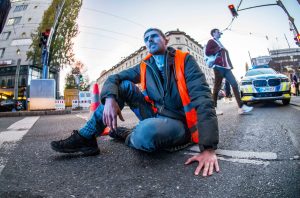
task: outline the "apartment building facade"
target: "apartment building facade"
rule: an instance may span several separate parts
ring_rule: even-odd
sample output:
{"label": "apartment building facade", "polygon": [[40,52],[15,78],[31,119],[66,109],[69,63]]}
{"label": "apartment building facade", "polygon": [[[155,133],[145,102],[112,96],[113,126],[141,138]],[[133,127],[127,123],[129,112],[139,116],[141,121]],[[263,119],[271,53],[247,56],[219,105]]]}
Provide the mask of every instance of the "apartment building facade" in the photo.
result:
{"label": "apartment building facade", "polygon": [[[168,46],[190,53],[196,60],[199,66],[205,75],[208,83],[211,88],[213,87],[214,77],[213,71],[207,67],[204,61],[204,57],[203,46],[201,45],[190,36],[182,31],[177,30],[173,31],[170,31],[166,33],[167,38],[169,39]],[[140,63],[144,57],[148,54],[146,47],[142,46],[141,48],[134,52],[114,66],[109,70],[101,73],[101,76],[96,80],[99,85],[100,89],[101,89],[104,83],[109,76],[116,73],[134,66]]]}
{"label": "apartment building facade", "polygon": [[[27,89],[30,84],[31,79],[39,79],[41,76],[41,69],[38,67],[33,65],[33,61],[29,61],[26,54],[32,42],[31,34],[37,31],[37,29],[42,19],[45,10],[49,7],[51,0],[11,0],[11,6],[2,31],[0,35],[0,99],[12,98],[14,94],[14,90],[15,82],[18,82],[18,99],[25,99],[28,93]],[[18,59],[20,62],[20,66],[19,75],[16,74]],[[53,73],[50,73],[50,78],[54,78]],[[19,81],[15,81],[17,77]]]}

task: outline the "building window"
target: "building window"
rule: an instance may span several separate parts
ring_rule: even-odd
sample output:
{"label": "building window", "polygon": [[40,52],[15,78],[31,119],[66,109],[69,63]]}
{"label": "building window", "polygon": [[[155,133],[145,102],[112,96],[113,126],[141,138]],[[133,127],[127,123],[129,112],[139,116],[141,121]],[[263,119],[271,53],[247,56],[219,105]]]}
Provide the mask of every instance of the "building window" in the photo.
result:
{"label": "building window", "polygon": [[182,50],[182,47],[177,47],[178,50]]}
{"label": "building window", "polygon": [[0,58],[3,58],[5,50],[5,48],[0,48]]}
{"label": "building window", "polygon": [[39,6],[35,5],[37,6],[34,6],[34,10],[35,9]]}
{"label": "building window", "polygon": [[9,18],[7,24],[8,25],[12,25],[19,24],[21,20],[21,17],[16,17],[12,18]]}
{"label": "building window", "polygon": [[188,45],[188,41],[189,40],[185,39],[186,43],[186,45]]}
{"label": "building window", "polygon": [[180,37],[176,37],[176,43],[180,43]]}
{"label": "building window", "polygon": [[13,82],[12,84],[13,81],[10,77],[7,82],[7,87],[9,88],[13,86]]}
{"label": "building window", "polygon": [[187,51],[190,52],[190,50],[191,49],[187,48]]}
{"label": "building window", "polygon": [[17,12],[22,11],[27,9],[28,5],[19,5],[17,6],[16,6],[13,12]]}
{"label": "building window", "polygon": [[10,31],[8,32],[3,32],[0,37],[0,40],[6,40],[10,37],[11,33]]}
{"label": "building window", "polygon": [[6,84],[5,79],[2,79],[1,82],[1,87],[6,87]]}
{"label": "building window", "polygon": [[28,22],[30,22],[32,19],[33,18],[28,18]]}
{"label": "building window", "polygon": [[20,35],[23,37],[26,37],[26,32],[24,32]]}

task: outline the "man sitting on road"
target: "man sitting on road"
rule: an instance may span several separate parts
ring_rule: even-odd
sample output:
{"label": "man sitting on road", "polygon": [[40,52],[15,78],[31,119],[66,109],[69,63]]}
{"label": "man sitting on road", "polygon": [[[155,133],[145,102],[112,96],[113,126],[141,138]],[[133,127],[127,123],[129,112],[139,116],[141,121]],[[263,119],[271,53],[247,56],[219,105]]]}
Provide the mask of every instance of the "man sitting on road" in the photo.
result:
{"label": "man sitting on road", "polygon": [[[146,57],[140,64],[109,77],[102,88],[101,97],[102,105],[99,106],[85,126],[78,131],[74,131],[71,136],[64,140],[50,142],[53,150],[64,153],[82,152],[87,155],[92,155],[99,154],[99,150],[96,139],[107,126],[111,129],[110,136],[124,140],[127,146],[143,151],[150,152],[177,146],[184,145],[190,142],[198,143],[201,151],[199,154],[188,159],[185,164],[189,164],[198,160],[199,163],[195,171],[197,176],[203,168],[203,176],[212,175],[214,170],[219,171],[218,161],[215,152],[218,142],[218,123],[210,90],[203,73],[195,60],[191,55],[167,46],[167,39],[161,30],[154,28],[149,28],[144,34],[144,41],[149,53]],[[121,111],[126,103],[140,120],[139,124],[131,131],[117,128],[117,117],[124,121]],[[142,91],[134,84],[141,83]]]}

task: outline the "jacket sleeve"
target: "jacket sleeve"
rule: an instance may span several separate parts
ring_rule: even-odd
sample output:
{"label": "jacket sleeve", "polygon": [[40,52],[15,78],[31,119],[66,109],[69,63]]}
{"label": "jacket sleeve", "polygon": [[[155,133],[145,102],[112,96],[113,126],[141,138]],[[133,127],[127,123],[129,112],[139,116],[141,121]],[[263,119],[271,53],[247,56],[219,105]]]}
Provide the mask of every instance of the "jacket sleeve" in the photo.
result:
{"label": "jacket sleeve", "polygon": [[119,86],[122,81],[127,80],[132,82],[136,84],[139,83],[140,83],[140,66],[139,64],[135,66],[126,70],[124,70],[119,73],[111,75],[108,78],[105,82],[101,91],[101,101],[103,105],[105,102],[105,98],[110,97],[118,98],[118,90]]}
{"label": "jacket sleeve", "polygon": [[199,146],[201,151],[207,148],[217,149],[217,145],[219,141],[218,121],[217,118],[212,97],[211,91],[208,84],[207,85],[206,79],[204,74],[201,70],[194,58],[190,55],[187,55],[185,62],[185,77],[188,90],[191,101],[192,106],[196,109],[197,113],[198,123],[197,125],[199,134]]}
{"label": "jacket sleeve", "polygon": [[206,56],[209,56],[217,54],[221,49],[217,43],[212,39],[210,39],[207,44],[205,50],[205,51]]}

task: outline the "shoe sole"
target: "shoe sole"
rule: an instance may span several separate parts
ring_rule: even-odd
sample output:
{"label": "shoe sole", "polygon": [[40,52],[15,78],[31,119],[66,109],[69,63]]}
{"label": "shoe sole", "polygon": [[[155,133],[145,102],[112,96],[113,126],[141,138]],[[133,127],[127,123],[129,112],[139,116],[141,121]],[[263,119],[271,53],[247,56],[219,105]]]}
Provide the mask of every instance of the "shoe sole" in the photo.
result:
{"label": "shoe sole", "polygon": [[83,149],[84,148],[80,149],[61,149],[57,148],[52,145],[51,146],[51,147],[54,151],[62,153],[72,153],[81,152],[86,156],[92,156],[100,154],[100,150],[98,147],[97,149],[93,148]]}

